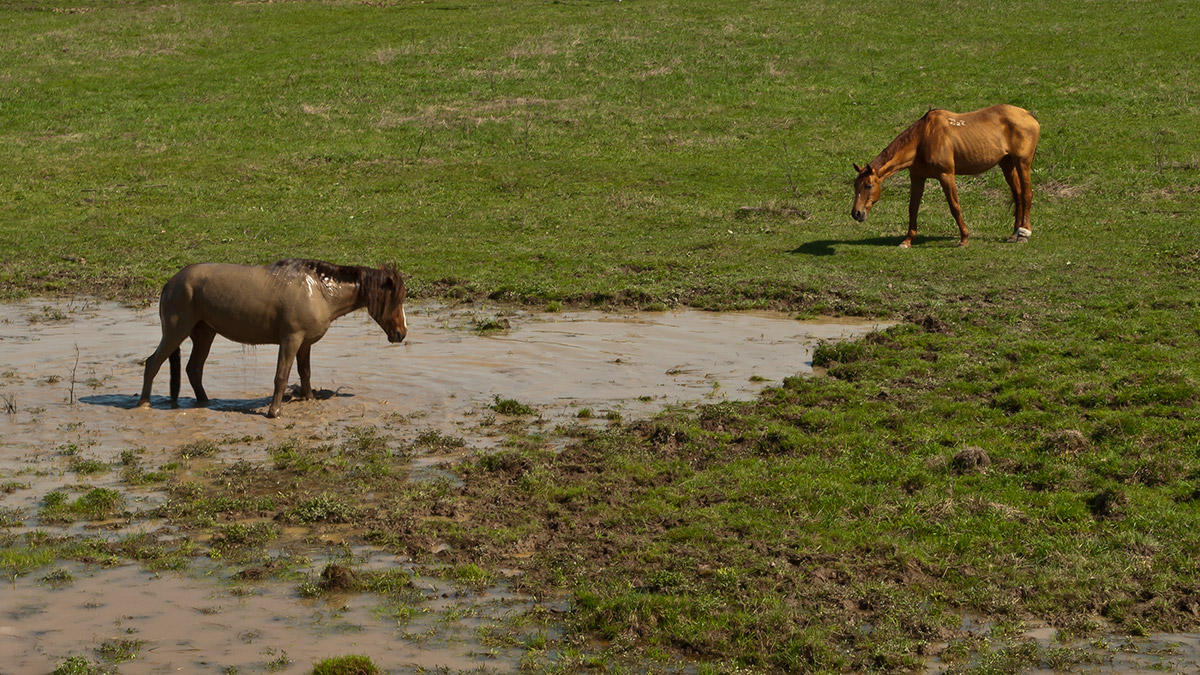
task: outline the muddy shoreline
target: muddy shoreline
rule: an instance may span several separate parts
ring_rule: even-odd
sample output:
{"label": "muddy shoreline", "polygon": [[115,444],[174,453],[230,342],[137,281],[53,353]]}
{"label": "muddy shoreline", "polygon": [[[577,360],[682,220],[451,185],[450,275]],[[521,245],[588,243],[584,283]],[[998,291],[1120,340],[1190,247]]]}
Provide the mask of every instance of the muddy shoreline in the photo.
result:
{"label": "muddy shoreline", "polygon": [[[212,471],[271,461],[264,448],[286,442],[327,443],[368,428],[397,444],[421,448],[404,457],[412,480],[453,481],[453,462],[501,442],[516,423],[497,411],[497,402],[510,400],[533,409],[519,421],[525,429],[601,428],[617,420],[647,417],[667,407],[752,398],[765,386],[811,370],[812,348],[823,340],[853,339],[880,327],[869,321],[797,321],[784,314],[764,312],[715,313],[695,311],[625,314],[594,312],[535,313],[496,307],[410,307],[410,340],[393,346],[363,312],[344,317],[312,351],[317,401],[286,401],[280,420],[265,418],[276,348],[244,346],[217,339],[204,374],[211,405],[197,408],[185,378],[179,409],[170,408],[166,368],[157,379],[151,409],[136,409],[144,358],[154,349],[159,333],[156,309],[134,309],[106,302],[33,299],[0,306],[0,395],[8,409],[1,419],[0,474],[7,537],[22,537],[37,530],[59,538],[118,542],[143,537],[156,543],[190,536],[153,513],[172,498],[163,484],[130,484],[130,472],[175,467],[177,482]],[[369,652],[376,664],[388,669],[516,670],[522,650],[486,643],[480,632],[517,630],[536,642],[556,634],[552,622],[497,629],[514,614],[552,615],[561,609],[510,594],[504,578],[467,586],[416,574],[410,583],[417,602],[397,621],[392,598],[367,593],[306,598],[301,590],[327,565],[352,559],[358,564],[410,572],[411,559],[368,548],[355,548],[336,530],[285,527],[267,555],[289,563],[288,579],[238,583],[210,561],[191,562],[183,572],[113,559],[100,566],[62,560],[16,575],[0,603],[0,658],[21,672],[47,672],[72,655],[98,659],[97,650],[126,639],[137,646],[138,672],[222,672],[230,667],[304,673],[320,657]],[[98,491],[122,495],[123,509],[117,518],[41,523],[51,492],[76,500]],[[431,449],[420,442],[429,439],[452,441]],[[193,459],[202,447],[215,456]]]}

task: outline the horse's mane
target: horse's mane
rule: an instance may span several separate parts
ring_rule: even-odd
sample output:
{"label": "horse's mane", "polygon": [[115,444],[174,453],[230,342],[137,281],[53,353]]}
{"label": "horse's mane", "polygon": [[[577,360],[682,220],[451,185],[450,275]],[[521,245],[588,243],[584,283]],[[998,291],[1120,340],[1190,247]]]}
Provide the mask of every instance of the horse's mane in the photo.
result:
{"label": "horse's mane", "polygon": [[884,165],[902,148],[906,147],[913,141],[913,137],[923,132],[933,108],[931,108],[927,113],[903,131],[869,163],[873,168],[877,169]]}
{"label": "horse's mane", "polygon": [[345,266],[314,259],[284,259],[269,265],[272,271],[288,270],[295,272],[309,272],[341,282],[354,283],[358,284],[366,296],[378,293],[389,279],[393,282],[393,287],[402,299],[406,293],[402,276],[394,265],[388,264],[379,269],[359,266]]}

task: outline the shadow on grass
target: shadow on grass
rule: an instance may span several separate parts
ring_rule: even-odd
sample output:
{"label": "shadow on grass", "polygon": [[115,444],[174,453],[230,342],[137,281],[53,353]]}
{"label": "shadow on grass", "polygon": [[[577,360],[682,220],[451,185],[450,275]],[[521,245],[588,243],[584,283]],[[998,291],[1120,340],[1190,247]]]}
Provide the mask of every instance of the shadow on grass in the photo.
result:
{"label": "shadow on grass", "polygon": [[[858,246],[897,247],[903,238],[902,234],[894,236],[875,237],[853,240],[819,240],[806,243],[790,251],[790,253],[818,256],[836,255],[835,246]],[[930,236],[918,235],[913,242],[914,247],[927,243],[942,241],[958,241],[958,237],[942,236]]]}

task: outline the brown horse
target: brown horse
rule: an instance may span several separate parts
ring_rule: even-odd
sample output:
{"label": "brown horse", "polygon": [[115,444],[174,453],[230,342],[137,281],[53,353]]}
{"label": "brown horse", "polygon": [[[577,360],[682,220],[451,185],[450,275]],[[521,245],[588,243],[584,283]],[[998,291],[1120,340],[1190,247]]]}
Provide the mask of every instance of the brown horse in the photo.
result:
{"label": "brown horse", "polygon": [[967,246],[968,231],[962,217],[954,175],[977,175],[999,164],[1010,187],[1014,204],[1014,231],[1008,241],[1025,242],[1031,237],[1030,214],[1032,200],[1031,167],[1040,132],[1040,125],[1028,111],[1011,105],[998,105],[967,113],[955,113],[934,108],[898,136],[864,168],[853,165],[858,174],[854,184],[855,196],[851,214],[856,221],[863,222],[874,203],[880,198],[883,180],[900,170],[909,169],[911,184],[908,234],[898,246],[908,249],[916,235],[917,217],[926,179],[935,178],[940,183],[952,214],[960,231],[960,246]]}
{"label": "brown horse", "polygon": [[406,338],[405,287],[401,276],[393,267],[372,268],[336,265],[322,261],[289,259],[265,267],[210,263],[195,264],[185,267],[166,283],[159,299],[163,337],[155,352],[147,359],[139,407],[149,407],[152,383],[164,360],[170,357],[172,406],[177,408],[180,382],[180,344],[190,336],[193,348],[186,368],[189,381],[201,406],[209,401],[202,385],[203,367],[213,341],[217,334],[244,344],[280,344],[273,397],[266,417],[279,417],[284,390],[295,360],[300,377],[302,398],[313,399],[310,375],[310,347],[324,336],[333,320],[364,306],[394,344]]}

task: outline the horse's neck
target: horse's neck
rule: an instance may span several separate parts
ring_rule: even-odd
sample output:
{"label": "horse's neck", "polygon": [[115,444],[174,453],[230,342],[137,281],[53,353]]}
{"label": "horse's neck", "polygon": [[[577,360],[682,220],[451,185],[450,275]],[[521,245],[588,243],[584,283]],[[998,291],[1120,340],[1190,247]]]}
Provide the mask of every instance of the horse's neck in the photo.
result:
{"label": "horse's neck", "polygon": [[882,180],[897,172],[911,167],[915,160],[917,147],[922,137],[922,130],[916,127],[924,122],[924,118],[895,138],[870,164],[873,170],[879,175]]}
{"label": "horse's neck", "polygon": [[366,306],[366,296],[362,289],[364,285],[361,279],[357,281],[344,281],[337,284],[327,296],[332,310],[334,319]]}

